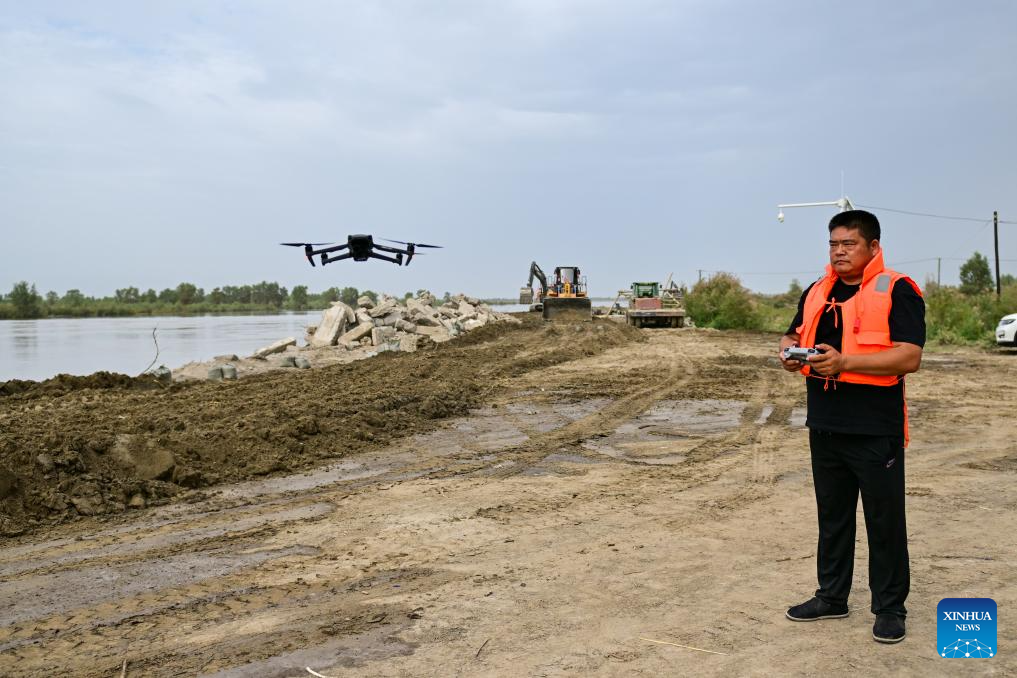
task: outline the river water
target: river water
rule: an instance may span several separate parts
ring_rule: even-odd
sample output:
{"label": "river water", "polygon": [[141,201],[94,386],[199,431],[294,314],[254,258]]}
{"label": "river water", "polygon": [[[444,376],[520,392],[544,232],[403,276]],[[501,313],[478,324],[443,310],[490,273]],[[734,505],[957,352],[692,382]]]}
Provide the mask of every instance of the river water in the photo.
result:
{"label": "river water", "polygon": [[[157,354],[152,335],[155,328],[159,354],[156,365],[163,364],[172,369],[189,362],[208,360],[219,355],[233,354],[243,356],[283,338],[295,337],[302,346],[306,326],[319,324],[322,310],[271,315],[212,315],[206,316],[0,320],[0,382],[10,379],[42,380],[60,373],[84,375],[101,370],[136,375],[145,369]],[[492,307],[503,312],[526,310],[525,306],[506,305]]]}
{"label": "river water", "polygon": [[155,328],[159,351],[157,363],[173,368],[192,361],[207,360],[223,354],[249,355],[257,349],[287,337],[295,337],[302,345],[306,325],[319,323],[322,311],[269,315],[223,315],[209,316],[52,319],[0,321],[0,382],[11,378],[41,380],[62,373],[83,375],[102,370],[135,375],[143,371],[157,354],[152,334]]}

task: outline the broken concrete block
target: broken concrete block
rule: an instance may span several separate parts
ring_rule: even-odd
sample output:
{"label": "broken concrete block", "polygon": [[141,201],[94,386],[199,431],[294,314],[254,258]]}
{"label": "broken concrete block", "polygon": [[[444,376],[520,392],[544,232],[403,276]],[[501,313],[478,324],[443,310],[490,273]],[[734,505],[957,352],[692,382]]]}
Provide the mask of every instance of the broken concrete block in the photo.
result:
{"label": "broken concrete block", "polygon": [[[259,358],[263,358],[269,355],[285,351],[287,347],[296,345],[297,341],[295,337],[287,337],[268,346],[258,349],[252,353],[252,357]],[[234,356],[231,356],[233,360],[238,359]]]}
{"label": "broken concrete block", "polygon": [[207,374],[207,379],[211,381],[221,381],[223,377],[222,372],[222,368],[218,366],[208,369]]}
{"label": "broken concrete block", "polygon": [[237,380],[237,370],[235,366],[231,364],[226,364],[221,366],[222,376],[223,380]]}
{"label": "broken concrete block", "polygon": [[311,365],[310,361],[306,358],[302,356],[298,356],[294,358],[294,364],[296,368],[303,369],[310,369]]}
{"label": "broken concrete block", "polygon": [[395,321],[394,326],[398,330],[405,332],[412,333],[416,333],[417,325],[413,323],[400,318]]}
{"label": "broken concrete block", "polygon": [[417,329],[417,333],[420,335],[426,336],[436,343],[441,343],[449,340],[451,337],[449,330],[442,326],[434,327],[420,325]]}
{"label": "broken concrete block", "polygon": [[371,341],[374,346],[378,347],[387,342],[395,338],[395,328],[389,327],[375,327],[371,333]]}
{"label": "broken concrete block", "polygon": [[415,299],[411,298],[406,300],[406,307],[409,312],[414,315],[418,314],[430,317],[432,317],[437,314],[437,310],[430,303],[426,303],[421,299]]}
{"label": "broken concrete block", "polygon": [[357,300],[357,308],[363,308],[368,309],[373,308],[374,304],[370,297],[364,295],[360,295]]}
{"label": "broken concrete block", "polygon": [[483,323],[476,319],[470,319],[461,324],[464,331],[468,332],[483,326]]}
{"label": "broken concrete block", "polygon": [[424,325],[434,327],[441,325],[439,321],[436,317],[431,316],[419,315],[415,315],[411,317],[412,322],[418,325]]}
{"label": "broken concrete block", "polygon": [[386,315],[398,307],[395,300],[391,298],[385,298],[384,300],[379,302],[378,304],[368,311],[371,318],[378,318]]}
{"label": "broken concrete block", "polygon": [[474,305],[464,300],[459,303],[458,308],[458,314],[462,316],[469,315],[476,315],[476,309]]}
{"label": "broken concrete block", "polygon": [[318,347],[334,345],[341,334],[346,331],[347,326],[356,318],[353,309],[341,302],[334,302],[332,306],[323,313],[322,319],[317,329],[309,342],[311,346]]}
{"label": "broken concrete block", "polygon": [[406,352],[415,352],[418,347],[418,335],[408,335],[403,337],[399,341],[399,350]]}
{"label": "broken concrete block", "polygon": [[366,336],[369,335],[374,328],[370,322],[366,322],[358,325],[344,334],[339,338],[339,342],[344,343],[354,343]]}
{"label": "broken concrete block", "polygon": [[295,360],[296,362],[296,356],[283,356],[277,364],[280,367],[284,367],[288,368],[292,367],[296,367]]}

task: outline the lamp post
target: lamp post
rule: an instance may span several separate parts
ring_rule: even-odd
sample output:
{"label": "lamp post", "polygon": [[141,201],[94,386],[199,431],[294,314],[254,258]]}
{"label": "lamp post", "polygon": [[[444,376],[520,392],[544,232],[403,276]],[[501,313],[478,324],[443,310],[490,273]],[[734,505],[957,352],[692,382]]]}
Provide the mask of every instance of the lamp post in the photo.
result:
{"label": "lamp post", "polygon": [[784,222],[784,208],[810,207],[823,206],[834,206],[838,207],[840,212],[842,212],[855,209],[850,199],[846,196],[843,196],[835,201],[818,202],[783,204],[778,204],[779,212],[777,216],[779,222]]}

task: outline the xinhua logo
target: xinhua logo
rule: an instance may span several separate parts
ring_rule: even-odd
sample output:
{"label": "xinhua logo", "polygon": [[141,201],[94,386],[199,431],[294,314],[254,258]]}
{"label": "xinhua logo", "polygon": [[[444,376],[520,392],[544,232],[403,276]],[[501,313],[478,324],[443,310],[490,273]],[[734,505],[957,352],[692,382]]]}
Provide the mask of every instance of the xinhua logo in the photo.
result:
{"label": "xinhua logo", "polygon": [[937,607],[937,623],[938,653],[942,658],[993,658],[997,651],[997,606],[994,600],[987,598],[945,598],[940,601]]}

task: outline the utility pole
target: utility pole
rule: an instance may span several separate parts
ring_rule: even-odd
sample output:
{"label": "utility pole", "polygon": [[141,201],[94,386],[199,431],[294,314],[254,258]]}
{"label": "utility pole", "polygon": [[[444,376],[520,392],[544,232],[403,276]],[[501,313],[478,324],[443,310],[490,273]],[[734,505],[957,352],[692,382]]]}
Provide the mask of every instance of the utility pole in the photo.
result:
{"label": "utility pole", "polygon": [[703,269],[698,269],[698,281],[700,282],[702,281],[702,277]]}
{"label": "utility pole", "polygon": [[994,235],[995,257],[996,292],[997,300],[999,300],[1001,293],[1001,287],[999,263],[998,223],[998,211],[994,211],[994,216],[993,220],[994,224]]}
{"label": "utility pole", "polygon": [[941,286],[941,257],[937,257],[937,286]]}

